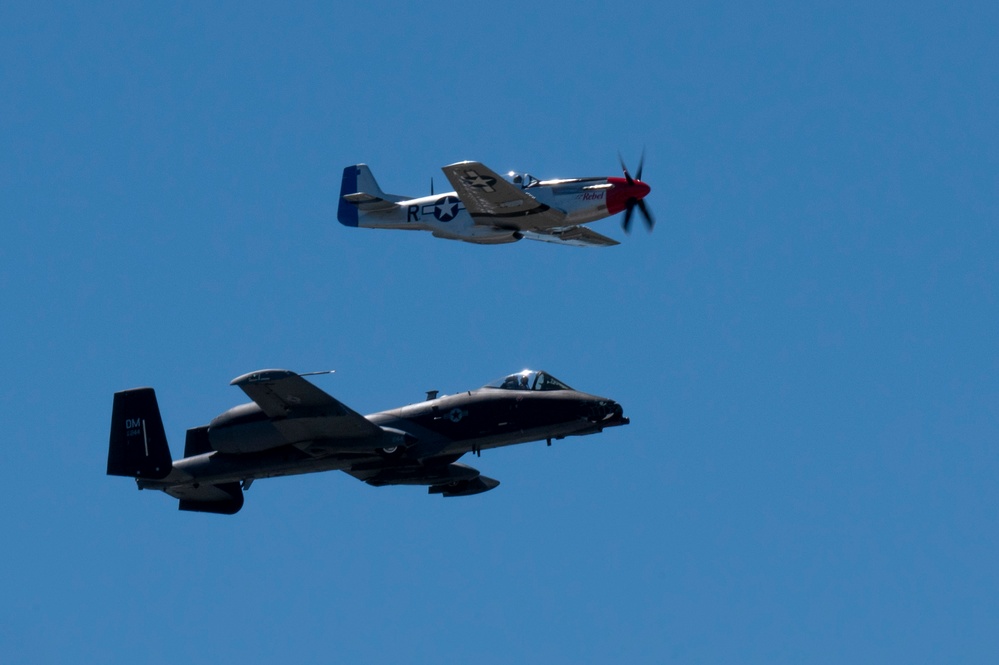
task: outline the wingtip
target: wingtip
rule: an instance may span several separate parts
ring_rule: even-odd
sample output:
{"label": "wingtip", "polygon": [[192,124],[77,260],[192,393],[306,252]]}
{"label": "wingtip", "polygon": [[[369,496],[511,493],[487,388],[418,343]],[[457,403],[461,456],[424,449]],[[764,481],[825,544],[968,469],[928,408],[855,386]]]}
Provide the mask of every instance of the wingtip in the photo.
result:
{"label": "wingtip", "polygon": [[288,370],[280,369],[267,369],[251,372],[237,377],[229,383],[233,386],[240,386],[249,384],[266,382],[297,375],[297,373]]}

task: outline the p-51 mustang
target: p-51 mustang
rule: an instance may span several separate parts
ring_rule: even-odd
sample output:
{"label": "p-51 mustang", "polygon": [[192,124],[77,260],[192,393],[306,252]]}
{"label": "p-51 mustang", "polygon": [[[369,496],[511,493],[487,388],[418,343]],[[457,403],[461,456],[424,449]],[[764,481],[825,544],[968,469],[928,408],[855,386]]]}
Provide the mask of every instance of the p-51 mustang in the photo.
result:
{"label": "p-51 mustang", "polygon": [[428,392],[426,401],[365,416],[359,415],[296,373],[284,370],[263,370],[238,377],[230,383],[241,388],[253,401],[227,410],[206,425],[187,430],[184,459],[172,461],[153,388],[130,389],[114,395],[107,474],[134,477],[140,489],[158,489],[180,500],[179,510],[234,514],[244,505],[244,492],[255,479],[336,470],[343,471],[371,485],[429,485],[429,493],[447,497],[472,495],[495,488],[500,483],[457,461],[464,453],[533,441],[597,433],[608,427],[628,424],[620,405],[611,400],[577,391],[545,372],[525,370],[466,393],[438,397],[436,391]]}
{"label": "p-51 mustang", "polygon": [[621,161],[624,177],[591,177],[540,181],[529,174],[509,173],[505,179],[479,162],[465,161],[441,168],[455,192],[416,198],[382,192],[367,165],[359,164],[344,168],[338,211],[338,220],[346,226],[371,228],[427,230],[437,237],[481,244],[497,244],[514,242],[522,238],[578,246],[612,246],[620,243],[581,225],[624,212],[623,229],[628,232],[634,211],[638,209],[650,231],[655,221],[643,200],[651,188],[641,180],[642,163],[633,178]]}

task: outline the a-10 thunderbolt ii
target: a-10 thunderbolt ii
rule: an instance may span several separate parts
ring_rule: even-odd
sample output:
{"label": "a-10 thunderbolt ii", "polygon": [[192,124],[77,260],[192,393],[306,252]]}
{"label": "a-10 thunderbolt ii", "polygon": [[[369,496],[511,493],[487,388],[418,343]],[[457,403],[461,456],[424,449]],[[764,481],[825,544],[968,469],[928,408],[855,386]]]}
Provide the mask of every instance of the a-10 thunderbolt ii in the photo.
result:
{"label": "a-10 thunderbolt ii", "polygon": [[623,212],[623,229],[629,231],[634,211],[638,210],[651,231],[654,219],[644,200],[651,188],[641,180],[642,162],[633,178],[622,162],[623,177],[597,177],[539,180],[531,175],[511,172],[504,178],[479,162],[465,161],[446,166],[441,169],[456,191],[418,198],[389,194],[382,191],[365,163],[344,168],[338,210],[338,219],[344,225],[354,227],[432,231],[433,236],[481,244],[498,244],[514,242],[523,238],[576,246],[612,246],[620,243],[581,225]]}
{"label": "a-10 thunderbolt ii", "polygon": [[244,505],[244,491],[257,479],[339,469],[371,485],[427,485],[430,493],[447,497],[471,495],[494,489],[499,482],[458,461],[465,453],[528,442],[597,433],[608,427],[629,424],[618,402],[577,391],[545,372],[524,370],[475,390],[442,397],[430,390],[425,401],[363,417],[295,372],[275,369],[249,373],[232,380],[253,401],[227,410],[206,425],[187,430],[184,458],[172,461],[154,390],[142,387],[114,394],[107,474],[134,477],[139,489],[158,489],[180,500],[179,510],[234,514]]}

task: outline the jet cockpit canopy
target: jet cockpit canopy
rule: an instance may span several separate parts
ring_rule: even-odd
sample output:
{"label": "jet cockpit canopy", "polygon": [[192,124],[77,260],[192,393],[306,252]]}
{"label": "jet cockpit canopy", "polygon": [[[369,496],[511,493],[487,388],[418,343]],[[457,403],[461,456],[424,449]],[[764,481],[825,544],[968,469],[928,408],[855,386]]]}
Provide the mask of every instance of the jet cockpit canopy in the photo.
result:
{"label": "jet cockpit canopy", "polygon": [[540,391],[573,390],[571,387],[546,372],[526,369],[520,372],[509,375],[488,384],[483,388],[489,388],[509,390],[531,390]]}

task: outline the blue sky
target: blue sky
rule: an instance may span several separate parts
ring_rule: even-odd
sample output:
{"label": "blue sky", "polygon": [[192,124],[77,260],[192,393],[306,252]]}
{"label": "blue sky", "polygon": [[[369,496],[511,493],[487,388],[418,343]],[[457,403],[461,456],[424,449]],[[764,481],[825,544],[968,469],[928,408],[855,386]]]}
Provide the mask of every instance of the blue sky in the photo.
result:
{"label": "blue sky", "polygon": [[[4,436],[0,650],[5,662],[349,661],[354,662],[996,662],[999,600],[997,281],[999,162],[998,8],[987,3],[871,7],[868,3],[708,3],[673,8],[662,3],[396,4],[183,3],[160,7],[98,2],[86,7],[14,2],[0,6],[0,335],[6,364],[0,399]],[[104,475],[112,392],[154,385],[176,457],[186,430],[245,400],[229,379],[264,367],[338,371],[314,382],[365,414],[419,400],[427,389],[466,390],[523,367],[544,368],[574,387],[620,400],[633,424],[595,436],[488,451],[472,464],[503,484],[488,494],[446,501],[415,488],[371,488],[341,473],[259,481],[236,517],[180,513],[171,499]],[[367,162],[387,192],[417,195],[445,187],[439,167],[465,158],[545,177],[618,174],[617,152],[634,166],[644,148],[656,230],[623,236],[618,218],[593,225],[624,244],[603,250],[528,243],[483,248],[414,234],[345,228],[334,221],[340,173],[347,164]]]}

